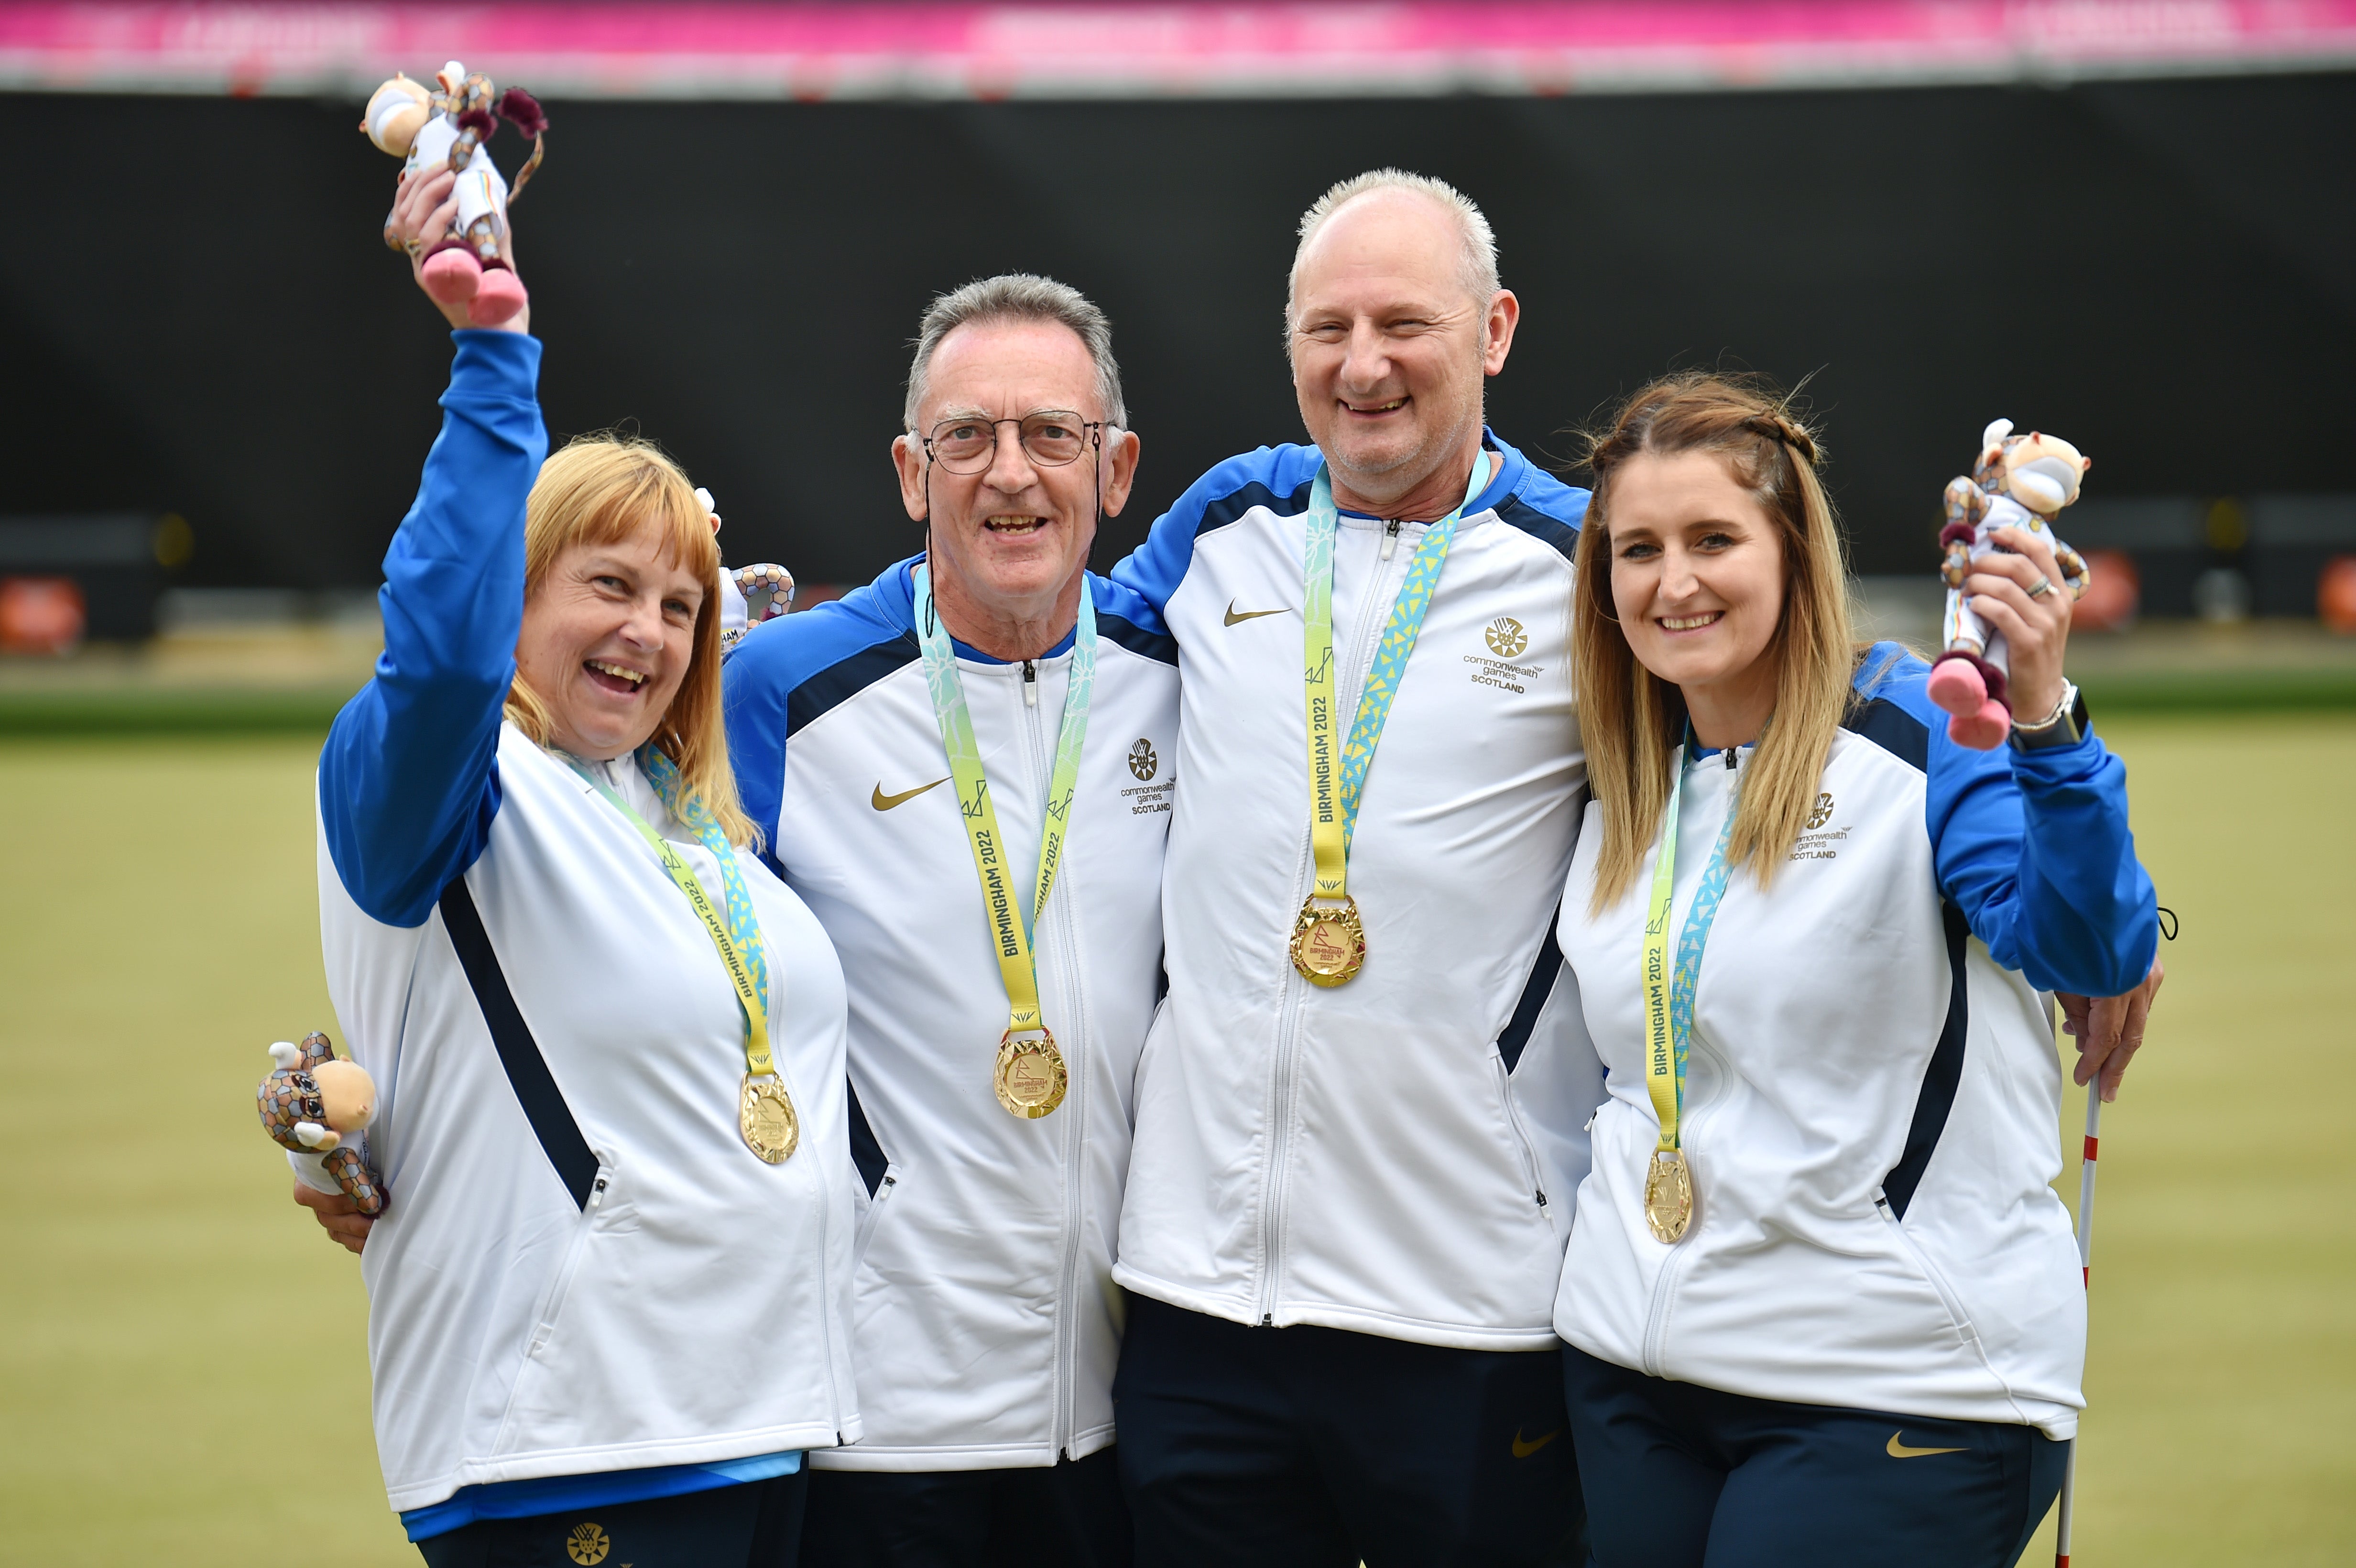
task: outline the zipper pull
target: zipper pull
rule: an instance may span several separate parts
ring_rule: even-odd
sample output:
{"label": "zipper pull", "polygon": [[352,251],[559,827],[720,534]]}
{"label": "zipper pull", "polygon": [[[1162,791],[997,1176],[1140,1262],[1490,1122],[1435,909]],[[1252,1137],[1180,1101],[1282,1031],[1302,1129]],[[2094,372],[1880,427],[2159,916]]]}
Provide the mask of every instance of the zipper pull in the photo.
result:
{"label": "zipper pull", "polygon": [[1728,771],[1737,771],[1738,748],[1730,746],[1724,750],[1723,755],[1725,766]]}
{"label": "zipper pull", "polygon": [[1387,524],[1380,552],[1380,560],[1387,563],[1392,558],[1401,525],[1399,520],[1393,519]]}
{"label": "zipper pull", "polygon": [[1037,707],[1037,675],[1034,661],[1027,659],[1023,661],[1023,687],[1025,707]]}

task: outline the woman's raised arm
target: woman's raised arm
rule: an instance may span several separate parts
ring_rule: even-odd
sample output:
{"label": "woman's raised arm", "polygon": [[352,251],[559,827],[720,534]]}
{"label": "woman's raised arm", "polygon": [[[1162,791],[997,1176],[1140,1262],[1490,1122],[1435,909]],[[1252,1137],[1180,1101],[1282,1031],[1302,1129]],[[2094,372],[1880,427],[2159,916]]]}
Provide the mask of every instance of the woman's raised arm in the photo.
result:
{"label": "woman's raised arm", "polygon": [[[380,602],[386,642],[373,677],[338,715],[321,757],[319,803],[329,853],[347,891],[371,918],[402,927],[422,924],[445,883],[479,855],[498,804],[494,763],[501,710],[511,679],[523,603],[525,505],[548,446],[535,390],[541,345],[518,327],[521,313],[505,328],[459,330],[441,432],[427,456],[420,488],[388,551]],[[448,177],[444,173],[405,187],[394,212],[412,232],[429,231]]]}

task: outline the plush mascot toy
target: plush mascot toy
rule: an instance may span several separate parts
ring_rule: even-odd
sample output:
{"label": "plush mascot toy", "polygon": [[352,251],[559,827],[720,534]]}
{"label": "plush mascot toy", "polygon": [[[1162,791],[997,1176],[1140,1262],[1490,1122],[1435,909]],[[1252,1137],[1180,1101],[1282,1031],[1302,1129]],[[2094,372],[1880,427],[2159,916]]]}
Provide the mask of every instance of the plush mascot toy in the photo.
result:
{"label": "plush mascot toy", "polygon": [[[789,612],[795,593],[795,580],[781,565],[761,563],[731,571],[723,567],[721,575],[721,626],[723,649],[733,648],[751,629]],[[715,537],[723,527],[711,491],[699,486],[693,493],[706,512]]]}
{"label": "plush mascot toy", "polygon": [[257,1097],[263,1129],[276,1143],[294,1153],[318,1157],[321,1168],[366,1216],[381,1213],[387,1199],[381,1184],[369,1170],[359,1147],[359,1136],[374,1117],[378,1097],[370,1076],[355,1062],[337,1058],[327,1035],[313,1031],[299,1045],[281,1041],[269,1049],[276,1069],[261,1083]]}
{"label": "plush mascot toy", "polygon": [[[371,94],[360,128],[380,150],[406,159],[405,173],[422,176],[447,166],[457,177],[452,193],[457,203],[455,230],[423,241],[422,280],[432,297],[444,304],[466,304],[472,324],[492,326],[514,315],[527,303],[526,290],[500,253],[508,203],[519,196],[543,157],[546,119],[535,99],[519,88],[511,88],[494,103],[492,82],[453,60],[439,72],[437,92],[398,73]],[[533,140],[533,150],[510,191],[486,148],[502,119]],[[402,249],[388,225],[387,244]]]}
{"label": "plush mascot toy", "polygon": [[2083,474],[2092,464],[2069,443],[2040,432],[2015,436],[2010,420],[1997,420],[1984,431],[1983,448],[1970,477],[1955,477],[1945,489],[1946,525],[1941,533],[1946,589],[1942,652],[1933,665],[1927,693],[1937,706],[1950,714],[1950,738],[1971,749],[1990,750],[2004,742],[2012,724],[2004,641],[1969,608],[1962,586],[1978,559],[2006,550],[1991,536],[2009,527],[2050,541],[2064,580],[2061,584],[2074,599],[2083,593],[2091,577],[2084,560],[2052,534],[2051,523],[2060,510],[2078,499]]}

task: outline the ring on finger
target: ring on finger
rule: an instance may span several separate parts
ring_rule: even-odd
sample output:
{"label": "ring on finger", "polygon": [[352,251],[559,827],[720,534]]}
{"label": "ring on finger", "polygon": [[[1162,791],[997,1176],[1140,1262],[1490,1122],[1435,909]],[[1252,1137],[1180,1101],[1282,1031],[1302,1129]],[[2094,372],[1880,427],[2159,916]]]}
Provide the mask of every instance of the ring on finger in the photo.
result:
{"label": "ring on finger", "polygon": [[2029,595],[2032,600],[2040,598],[2054,592],[2053,585],[2047,577],[2040,575],[2036,582],[2027,590]]}

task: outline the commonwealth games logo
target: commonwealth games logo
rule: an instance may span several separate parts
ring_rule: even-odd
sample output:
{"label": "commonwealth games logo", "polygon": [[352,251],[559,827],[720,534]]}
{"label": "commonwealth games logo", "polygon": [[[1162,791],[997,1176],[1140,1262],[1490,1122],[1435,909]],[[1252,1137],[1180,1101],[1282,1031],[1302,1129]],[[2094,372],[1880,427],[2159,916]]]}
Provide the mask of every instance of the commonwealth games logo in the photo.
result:
{"label": "commonwealth games logo", "polygon": [[1511,617],[1500,616],[1492,622],[1485,630],[1485,640],[1492,652],[1503,658],[1511,658],[1518,656],[1526,648],[1528,640],[1522,624]]}
{"label": "commonwealth games logo", "polygon": [[575,1564],[592,1565],[601,1563],[606,1559],[611,1548],[610,1538],[597,1523],[584,1522],[575,1526],[565,1540],[567,1554]]}
{"label": "commonwealth games logo", "polygon": [[1141,738],[1132,744],[1128,755],[1129,767],[1135,777],[1141,782],[1152,780],[1158,769],[1158,757],[1148,739]]}
{"label": "commonwealth games logo", "polygon": [[1806,821],[1806,827],[1810,830],[1821,829],[1831,816],[1835,808],[1834,797],[1828,793],[1820,793],[1815,806]]}

